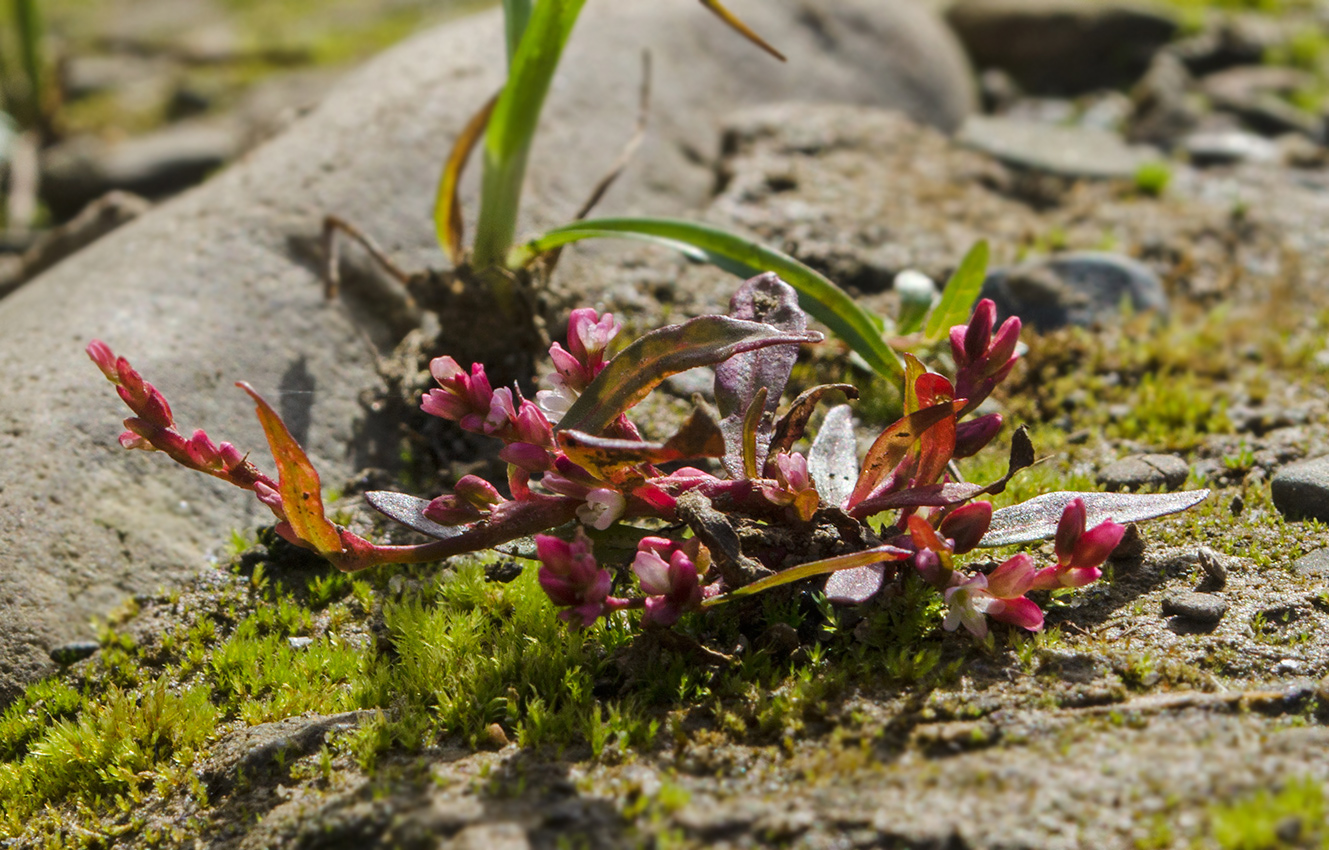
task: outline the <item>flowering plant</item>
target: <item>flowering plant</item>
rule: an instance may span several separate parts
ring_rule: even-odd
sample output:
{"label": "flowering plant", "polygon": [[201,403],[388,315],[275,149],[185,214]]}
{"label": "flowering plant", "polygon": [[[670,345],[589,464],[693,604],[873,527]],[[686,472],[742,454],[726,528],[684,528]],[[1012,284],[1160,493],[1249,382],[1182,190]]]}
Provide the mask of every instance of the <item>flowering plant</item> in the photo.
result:
{"label": "flowering plant", "polygon": [[[887,581],[912,572],[940,593],[949,609],[943,625],[985,636],[988,618],[1037,631],[1044,614],[1026,593],[1091,584],[1125,530],[1121,523],[1159,516],[1197,504],[1209,491],[1169,494],[1053,493],[997,511],[978,497],[1003,491],[1011,476],[1034,461],[1024,429],[1014,432],[1008,474],[989,484],[964,482],[954,463],[983,449],[1003,427],[1002,415],[977,411],[1018,360],[1019,318],[997,325],[993,302],[979,301],[968,324],[952,328],[949,342],[956,368],[954,380],[929,370],[907,353],[903,416],[877,436],[860,465],[848,405],[831,408],[806,455],[794,450],[819,402],[832,391],[857,398],[850,384],[821,385],[805,391],[776,415],[800,344],[817,341],[791,287],[769,272],[744,282],[732,300],[729,316],[707,315],[648,333],[612,357],[607,354],[621,324],[588,308],[572,312],[566,347],[556,342],[549,351],[553,369],[532,401],[515,386],[493,388],[481,363],[464,368],[449,356],[433,359],[430,370],[438,386],[423,397],[422,410],[503,442],[507,492],[472,474],[459,479],[452,493],[427,500],[389,491],[365,494],[375,509],[435,540],[419,545],[376,545],[325,518],[317,473],[274,410],[246,383],[279,469],[274,481],[229,443],[215,444],[202,430],[183,436],[163,395],[100,341],[87,351],[133,412],[119,441],[126,448],[162,451],[177,462],[249,490],[277,516],[277,534],[349,571],[380,564],[424,562],[510,543],[533,534],[541,585],[566,621],[583,627],[622,609],[641,608],[644,625],[669,628],[684,614],[790,582],[827,573],[826,596],[843,604],[867,601]],[[715,366],[715,412],[699,408],[664,442],[646,441],[627,413],[669,376],[698,366]],[[1056,563],[1039,567],[1028,554],[1016,554],[987,572],[955,562],[976,548],[1053,537]],[[596,559],[591,536],[613,526],[631,535],[631,568],[616,575]]]}

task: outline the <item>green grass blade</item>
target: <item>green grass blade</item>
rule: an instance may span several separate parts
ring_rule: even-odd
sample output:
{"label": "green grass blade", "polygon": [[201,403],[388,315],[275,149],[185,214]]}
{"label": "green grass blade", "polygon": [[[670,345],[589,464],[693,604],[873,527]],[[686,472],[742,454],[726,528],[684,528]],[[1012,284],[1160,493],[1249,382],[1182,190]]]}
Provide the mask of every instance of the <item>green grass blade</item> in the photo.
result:
{"label": "green grass blade", "polygon": [[749,239],[707,225],[685,220],[646,218],[606,218],[586,220],[552,230],[516,249],[508,262],[515,266],[523,265],[549,250],[587,238],[629,238],[648,241],[674,248],[688,245],[690,255],[702,254],[709,262],[745,278],[766,271],[775,272],[798,291],[800,307],[847,343],[878,373],[894,379],[902,378],[903,370],[898,357],[884,342],[878,320],[860,306],[846,293],[823,275],[784,253],[761,245]]}
{"label": "green grass blade", "polygon": [[507,54],[508,61],[510,67],[515,56],[531,16],[532,6],[532,0],[503,0]]}
{"label": "green grass blade", "polygon": [[925,329],[925,338],[930,341],[940,340],[948,334],[950,327],[967,322],[985,280],[989,256],[988,243],[981,239],[970,249],[946,284],[940,301],[930,316]]}
{"label": "green grass blade", "polygon": [[534,7],[511,62],[508,80],[491,116],[486,134],[484,169],[480,210],[472,264],[481,267],[503,263],[512,245],[529,151],[551,80],[585,0],[541,0]]}

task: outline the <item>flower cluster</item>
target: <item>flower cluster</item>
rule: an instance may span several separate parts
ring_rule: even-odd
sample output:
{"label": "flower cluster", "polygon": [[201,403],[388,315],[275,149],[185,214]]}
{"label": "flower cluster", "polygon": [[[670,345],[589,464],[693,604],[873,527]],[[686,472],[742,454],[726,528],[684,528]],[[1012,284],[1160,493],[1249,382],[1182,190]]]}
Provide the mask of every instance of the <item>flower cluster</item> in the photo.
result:
{"label": "flower cluster", "polygon": [[[577,627],[624,609],[641,609],[643,625],[667,629],[688,613],[782,584],[827,573],[826,596],[839,603],[867,602],[888,581],[912,575],[938,591],[948,608],[943,626],[985,636],[990,619],[1037,631],[1044,619],[1030,592],[1082,587],[1099,578],[1125,527],[1109,519],[1089,528],[1086,500],[1066,493],[1057,498],[1055,519],[1037,511],[996,512],[980,496],[1000,492],[1013,474],[1033,462],[1032,448],[1020,431],[1012,439],[1010,471],[986,486],[960,480],[953,461],[970,456],[991,442],[1004,425],[1000,414],[971,416],[1017,362],[1018,317],[997,326],[992,301],[979,301],[968,324],[950,329],[955,379],[929,371],[912,355],[905,355],[904,416],[882,431],[860,463],[848,406],[828,412],[807,453],[793,451],[815,408],[832,390],[856,398],[846,384],[809,388],[776,418],[794,360],[792,346],[821,339],[807,328],[795,292],[772,274],[749,279],[734,297],[729,316],[705,316],[655,331],[608,356],[621,323],[590,308],[572,312],[566,344],[549,350],[553,368],[533,402],[518,387],[493,387],[483,366],[439,357],[429,365],[437,386],[422,397],[423,411],[456,423],[463,430],[496,438],[508,467],[506,489],[471,474],[432,501],[390,492],[365,494],[372,507],[436,540],[409,546],[377,545],[331,523],[324,515],[316,472],[275,411],[247,385],[278,466],[276,481],[229,443],[214,444],[201,430],[186,438],[176,429],[169,405],[125,360],[97,341],[87,351],[133,413],[119,442],[126,447],[164,452],[183,465],[250,490],[274,512],[283,537],[321,554],[344,571],[385,563],[418,563],[492,547],[534,534],[540,583],[562,618]],[[626,414],[658,384],[686,368],[715,365],[718,416],[696,410],[670,439],[647,442]],[[987,542],[1001,512],[1000,538],[1023,521],[1020,540],[1054,539],[1055,564],[1039,567],[1029,554],[1017,554],[988,571],[956,562]],[[617,527],[637,539],[630,565],[601,565],[584,530]],[[802,560],[799,538],[835,554],[813,561]],[[1135,520],[1183,509],[1187,504],[1129,512]],[[1110,511],[1150,496],[1113,495]]]}

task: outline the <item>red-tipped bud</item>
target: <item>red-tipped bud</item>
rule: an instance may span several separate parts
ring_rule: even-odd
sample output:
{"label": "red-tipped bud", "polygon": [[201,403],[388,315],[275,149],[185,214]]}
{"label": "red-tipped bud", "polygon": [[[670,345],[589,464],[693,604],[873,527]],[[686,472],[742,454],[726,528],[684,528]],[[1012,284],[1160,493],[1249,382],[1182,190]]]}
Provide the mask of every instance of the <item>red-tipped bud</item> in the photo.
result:
{"label": "red-tipped bud", "polygon": [[939,529],[941,536],[953,539],[953,551],[957,554],[963,554],[976,548],[989,527],[992,515],[992,507],[989,502],[979,501],[961,507],[950,513],[942,522]]}

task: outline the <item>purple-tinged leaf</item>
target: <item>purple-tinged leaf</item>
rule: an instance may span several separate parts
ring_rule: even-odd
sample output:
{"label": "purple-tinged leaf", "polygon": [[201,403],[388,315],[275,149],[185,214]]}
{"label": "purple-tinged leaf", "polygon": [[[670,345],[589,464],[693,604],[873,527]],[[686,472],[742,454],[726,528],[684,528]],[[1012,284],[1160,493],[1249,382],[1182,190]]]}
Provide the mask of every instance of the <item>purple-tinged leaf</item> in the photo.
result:
{"label": "purple-tinged leaf", "polygon": [[791,345],[821,341],[822,335],[816,332],[786,333],[763,323],[749,322],[711,315],[699,317],[682,324],[665,327],[647,334],[634,342],[613,358],[580,396],[558,424],[557,430],[577,430],[596,435],[640,401],[669,376],[693,368],[718,364],[737,354],[774,345]]}
{"label": "purple-tinged leaf", "polygon": [[863,603],[879,592],[884,579],[885,565],[880,563],[865,566],[833,573],[828,579],[824,589],[827,599],[834,604],[845,605],[854,605]]}
{"label": "purple-tinged leaf", "polygon": [[341,552],[343,548],[341,536],[336,526],[326,519],[322,502],[320,480],[317,472],[276,411],[246,382],[237,382],[238,386],[251,396],[256,405],[256,412],[266,436],[279,473],[279,490],[283,511],[295,535],[324,555]]}
{"label": "purple-tinged leaf", "polygon": [[867,453],[857,482],[848,503],[851,508],[869,496],[897,466],[914,443],[925,431],[938,423],[950,418],[963,406],[963,402],[944,402],[920,410],[897,421],[881,433]]}
{"label": "purple-tinged leaf", "polygon": [[848,405],[838,405],[828,412],[809,451],[808,460],[809,474],[824,504],[841,507],[851,494],[858,475],[857,460],[857,443],[852,424],[852,411]]}
{"label": "purple-tinged leaf", "polygon": [[[791,404],[784,416],[776,424],[770,442],[768,455],[773,455],[791,450],[795,442],[804,436],[807,423],[819,402],[827,393],[838,391],[844,394],[847,399],[854,400],[860,396],[857,388],[849,384],[826,384],[816,386],[802,392]],[[853,474],[857,476],[857,462],[855,457]]]}
{"label": "purple-tinged leaf", "polygon": [[[790,346],[776,346],[737,354],[716,366],[714,392],[728,447],[724,464],[731,477],[743,477],[743,424],[749,417],[757,394],[764,391],[765,402],[758,415],[756,470],[760,471],[771,432],[771,420],[778,406],[797,356],[797,349]],[[746,280],[731,299],[728,317],[738,320],[765,323],[787,333],[800,334],[806,331],[807,318],[798,305],[798,293],[775,274],[768,272]],[[755,471],[746,477],[757,477]]]}
{"label": "purple-tinged leaf", "polygon": [[860,568],[888,561],[894,561],[909,557],[914,552],[885,544],[868,549],[815,561],[784,570],[732,590],[725,594],[706,601],[704,605],[709,606],[723,603],[739,597],[749,595],[813,576]]}
{"label": "purple-tinged leaf", "polygon": [[888,510],[910,507],[947,507],[961,504],[983,493],[985,489],[982,485],[959,482],[950,482],[911,487],[864,500],[853,507],[849,514],[860,519]]}
{"label": "purple-tinged leaf", "polygon": [[645,463],[664,463],[670,461],[706,457],[719,457],[725,450],[724,442],[718,425],[712,416],[700,410],[694,410],[677,432],[664,443],[653,443],[635,440],[608,438],[573,430],[561,430],[557,435],[560,446],[571,461],[593,473],[611,480],[610,470]]}
{"label": "purple-tinged leaf", "polygon": [[1047,494],[995,511],[989,530],[980,543],[985,548],[1044,540],[1054,536],[1065,508],[1076,498],[1083,499],[1086,510],[1086,526],[1093,527],[1109,519],[1122,524],[1153,519],[1186,510],[1200,503],[1211,493],[1209,489],[1157,494],[1081,492],[1056,492]]}

